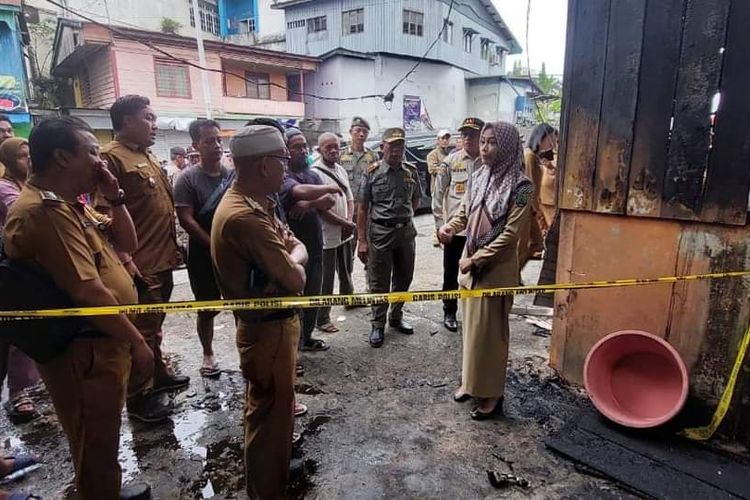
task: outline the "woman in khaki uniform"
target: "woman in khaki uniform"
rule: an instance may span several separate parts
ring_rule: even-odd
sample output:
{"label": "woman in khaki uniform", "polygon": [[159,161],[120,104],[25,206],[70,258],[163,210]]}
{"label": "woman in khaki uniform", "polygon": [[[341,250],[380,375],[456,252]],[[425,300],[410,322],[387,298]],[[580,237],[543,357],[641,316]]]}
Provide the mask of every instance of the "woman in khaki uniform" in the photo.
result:
{"label": "woman in khaki uniform", "polygon": [[[459,285],[465,289],[489,288],[519,285],[517,247],[519,234],[528,229],[531,218],[531,200],[534,194],[533,184],[523,173],[523,149],[517,129],[508,122],[487,123],[481,132],[480,149],[483,166],[471,174],[468,184],[467,192],[457,214],[440,230],[439,237],[445,245],[459,232],[466,230],[467,244],[460,262]],[[478,405],[470,412],[474,420],[483,420],[502,413],[502,409],[509,341],[509,327],[508,318],[513,302],[513,296],[461,300],[464,318],[462,384],[453,397],[459,403],[473,397],[478,398]]]}

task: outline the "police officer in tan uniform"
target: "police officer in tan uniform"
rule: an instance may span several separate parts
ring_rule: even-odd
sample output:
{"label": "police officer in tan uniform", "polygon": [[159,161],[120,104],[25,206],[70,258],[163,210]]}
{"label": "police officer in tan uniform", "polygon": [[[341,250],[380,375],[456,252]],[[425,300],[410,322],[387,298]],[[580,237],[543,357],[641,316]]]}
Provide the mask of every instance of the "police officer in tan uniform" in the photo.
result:
{"label": "police officer in tan uniform", "polygon": [[[78,307],[135,304],[137,297],[133,282],[114,250],[133,251],[137,243],[132,221],[123,204],[124,195],[116,178],[109,173],[99,155],[99,145],[91,129],[82,120],[72,117],[46,119],[32,130],[29,148],[34,166],[33,174],[10,211],[5,230],[5,250],[10,258],[29,262],[49,274],[56,284]],[[142,483],[121,489],[121,475],[118,460],[120,421],[129,376],[137,384],[149,379],[153,370],[153,355],[140,333],[124,314],[88,318],[87,322],[91,329],[80,333],[64,351],[50,361],[38,366],[69,444],[75,470],[78,495],[83,500],[96,499],[139,498],[148,493],[148,487]],[[110,201],[111,217],[101,215],[79,202],[77,196],[98,189],[101,196]]]}
{"label": "police officer in tan uniform", "polygon": [[[378,154],[364,145],[370,133],[370,125],[366,120],[360,117],[354,117],[351,124],[350,131],[350,143],[342,152],[340,156],[339,163],[346,171],[349,179],[350,189],[354,196],[354,205],[352,215],[352,219],[355,224],[358,212],[358,206],[357,195],[359,192],[362,180],[366,173],[368,167],[379,159]],[[345,247],[344,251],[348,250],[353,258],[354,256],[358,235],[357,228],[355,227],[352,240],[344,243]]]}
{"label": "police officer in tan uniform", "polygon": [[[126,205],[133,219],[138,235],[138,248],[131,254],[120,254],[125,267],[136,282],[139,303],[169,302],[173,288],[172,270],[177,266],[178,249],[176,241],[175,210],[171,184],[156,158],[148,148],[154,144],[156,132],[156,118],[147,97],[130,95],[117,99],[109,111],[117,138],[102,148],[102,155],[107,161],[110,169],[127,194]],[[152,384],[145,388],[131,387],[127,405],[129,416],[144,422],[157,422],[170,417],[171,408],[160,400],[158,392],[183,388],[189,384],[189,377],[176,375],[166,365],[161,349],[164,314],[139,314],[134,319],[135,324],[154,353],[154,376]],[[96,209],[107,214],[109,203],[101,196],[96,197]]]}
{"label": "police officer in tan uniform", "polygon": [[[456,214],[465,195],[468,180],[472,172],[482,166],[479,148],[479,138],[484,122],[477,118],[470,117],[464,119],[459,129],[461,135],[463,147],[449,154],[439,165],[435,183],[435,191],[433,195],[433,212],[440,227]],[[459,263],[466,241],[465,231],[454,236],[450,243],[443,246],[443,290],[458,290]],[[458,308],[456,299],[445,299],[443,307],[444,311],[444,326],[450,331],[456,332],[458,328],[456,315]]]}
{"label": "police officer in tan uniform", "polygon": [[[211,253],[217,278],[224,297],[229,300],[241,298],[298,295],[304,290],[306,277],[304,267],[308,256],[304,246],[275,215],[274,194],[280,190],[290,156],[281,133],[275,127],[264,125],[252,125],[239,130],[230,143],[237,174],[236,180],[226,193],[216,210],[211,231]],[[247,496],[253,499],[270,499],[285,498],[292,447],[294,387],[296,354],[300,333],[300,321],[294,309],[235,311],[237,325],[236,339],[242,373],[247,382],[244,417],[244,453]]]}
{"label": "police officer in tan uniform", "polygon": [[[394,291],[407,291],[413,278],[415,257],[415,239],[417,232],[413,222],[414,212],[418,206],[422,192],[416,167],[404,161],[405,145],[405,134],[402,128],[391,128],[384,131],[382,140],[383,158],[369,167],[360,188],[358,222],[359,230],[357,255],[367,266],[367,275],[370,292],[379,293]],[[383,344],[385,322],[388,309],[388,304],[372,306],[370,345],[377,348]],[[412,326],[403,321],[403,302],[391,305],[389,325],[403,334],[413,334]]]}

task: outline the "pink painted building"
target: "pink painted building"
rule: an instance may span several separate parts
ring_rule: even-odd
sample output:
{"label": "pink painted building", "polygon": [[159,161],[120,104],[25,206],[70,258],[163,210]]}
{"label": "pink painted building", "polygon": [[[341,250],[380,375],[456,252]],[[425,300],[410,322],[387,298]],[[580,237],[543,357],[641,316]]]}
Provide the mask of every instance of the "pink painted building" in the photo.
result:
{"label": "pink painted building", "polygon": [[[104,141],[111,132],[107,110],[117,97],[129,94],[147,95],[159,117],[160,132],[154,151],[165,158],[170,146],[188,146],[187,126],[194,118],[207,116],[200,70],[191,64],[199,65],[197,46],[195,39],[177,35],[118,27],[115,31],[93,24],[61,19],[58,25],[53,51],[53,71],[55,75],[71,78],[73,91],[72,100],[75,106],[70,112],[86,119]],[[316,71],[320,60],[316,58],[206,40],[205,47],[212,115],[229,135],[253,117],[268,116],[284,120],[302,120],[305,115],[305,106],[301,94],[304,90],[305,74]]]}

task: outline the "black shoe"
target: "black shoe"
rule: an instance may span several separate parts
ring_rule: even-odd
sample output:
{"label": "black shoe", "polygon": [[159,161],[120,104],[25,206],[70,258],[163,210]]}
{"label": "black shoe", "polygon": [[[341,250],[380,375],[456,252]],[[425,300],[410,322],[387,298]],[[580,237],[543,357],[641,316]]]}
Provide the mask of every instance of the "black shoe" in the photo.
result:
{"label": "black shoe", "polygon": [[127,410],[128,416],[132,419],[147,423],[158,423],[169,419],[172,413],[172,406],[163,402],[158,394],[150,393],[150,394],[131,399],[127,403]]}
{"label": "black shoe", "polygon": [[119,495],[120,500],[151,500],[152,496],[150,487],[148,484],[141,482],[133,483],[121,488],[120,497]]}
{"label": "black shoe", "polygon": [[391,320],[389,323],[390,326],[395,329],[399,332],[403,334],[410,335],[414,333],[414,329],[410,324],[405,322],[402,320]]}
{"label": "black shoe", "polygon": [[459,390],[458,390],[454,393],[453,398],[454,401],[460,403],[467,401],[473,397],[469,394],[465,392],[461,392],[460,388]]}
{"label": "black shoe", "polygon": [[372,348],[377,348],[381,347],[384,341],[384,327],[374,326],[373,325],[369,339],[369,342]]}
{"label": "black shoe", "polygon": [[190,377],[181,375],[174,375],[158,380],[154,379],[154,386],[151,392],[156,393],[166,391],[170,391],[182,389],[188,387],[190,382]]}
{"label": "black shoe", "polygon": [[456,313],[445,313],[444,320],[444,325],[446,329],[452,332],[457,332],[458,326],[456,317]]}
{"label": "black shoe", "polygon": [[498,398],[498,400],[494,408],[488,413],[483,412],[479,410],[479,406],[472,409],[470,413],[471,418],[478,421],[491,419],[497,416],[503,415],[503,407],[504,397]]}

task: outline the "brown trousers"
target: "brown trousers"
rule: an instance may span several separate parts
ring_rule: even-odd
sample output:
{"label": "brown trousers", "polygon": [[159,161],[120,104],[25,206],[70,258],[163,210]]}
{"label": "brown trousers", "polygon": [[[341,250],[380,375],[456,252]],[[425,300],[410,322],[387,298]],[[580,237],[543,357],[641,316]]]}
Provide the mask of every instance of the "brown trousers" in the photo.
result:
{"label": "brown trousers", "polygon": [[293,411],[296,356],[300,333],[299,317],[295,316],[287,319],[253,324],[242,321],[238,322],[236,339],[242,372],[247,382],[244,416],[244,449],[246,489],[250,499],[274,499],[285,498],[292,450],[291,437],[294,428]]}
{"label": "brown trousers", "polygon": [[[162,326],[166,315],[162,312],[152,314],[140,314],[130,318],[134,325],[139,331],[154,354],[154,378],[141,386],[129,386],[129,397],[136,397],[154,385],[154,381],[159,381],[172,375],[163,357],[161,346],[163,337]],[[139,303],[144,304],[160,303],[169,301],[174,287],[172,271],[168,270],[154,275],[147,275],[143,277],[143,283],[138,287]]]}
{"label": "brown trousers", "polygon": [[518,246],[518,252],[519,276],[530,258],[534,255],[544,250],[544,241],[541,229],[535,213],[532,218],[527,230],[522,230],[519,235]]}
{"label": "brown trousers", "polygon": [[53,403],[60,423],[67,437],[75,470],[75,482],[79,497],[83,500],[115,500],[119,498],[121,482],[121,471],[118,461],[118,453],[121,416],[131,364],[130,345],[107,337],[98,339],[81,339],[74,341],[66,351],[48,363],[38,365],[39,369]]}

